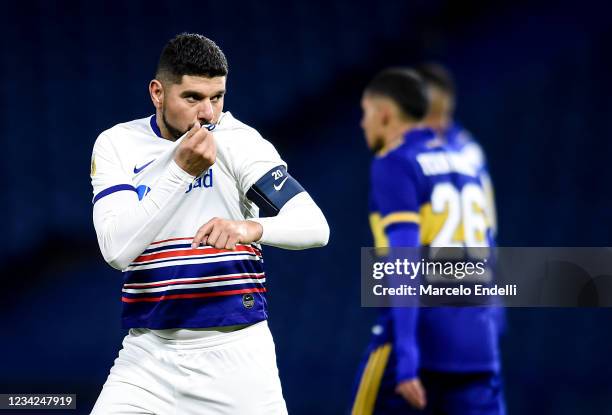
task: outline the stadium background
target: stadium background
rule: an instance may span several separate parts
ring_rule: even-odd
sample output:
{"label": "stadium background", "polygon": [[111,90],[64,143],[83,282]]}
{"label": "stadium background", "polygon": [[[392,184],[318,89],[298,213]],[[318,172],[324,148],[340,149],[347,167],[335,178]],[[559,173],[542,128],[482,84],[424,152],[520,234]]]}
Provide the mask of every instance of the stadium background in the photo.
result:
{"label": "stadium background", "polygon": [[[266,247],[271,327],[276,340],[279,366],[290,414],[337,414],[346,409],[357,364],[368,339],[373,310],[359,308],[359,247],[371,245],[367,221],[367,183],[369,158],[359,126],[361,88],[376,71],[388,65],[409,64],[432,59],[447,63],[455,73],[459,89],[458,119],[471,129],[487,152],[496,188],[501,246],[609,246],[611,199],[609,195],[611,142],[610,64],[611,34],[608,9],[591,2],[471,1],[454,2],[441,0],[384,2],[333,0],[322,2],[185,2],[174,5],[153,1],[69,3],[34,1],[4,7],[0,22],[3,52],[0,56],[2,179],[3,242],[0,257],[3,292],[1,303],[0,392],[47,392],[78,393],[78,414],[89,411],[116,355],[124,332],[119,327],[121,277],[100,258],[91,221],[90,151],[97,134],[116,123],[146,116],[152,112],[147,90],[162,45],[179,31],[201,32],[219,43],[231,63],[226,109],[253,126],[276,145],[294,174],[317,200],[331,224],[331,240],[328,248],[294,253]],[[610,414],[610,351],[612,309],[524,309],[509,311],[509,331],[504,341],[504,373],[510,414]]]}

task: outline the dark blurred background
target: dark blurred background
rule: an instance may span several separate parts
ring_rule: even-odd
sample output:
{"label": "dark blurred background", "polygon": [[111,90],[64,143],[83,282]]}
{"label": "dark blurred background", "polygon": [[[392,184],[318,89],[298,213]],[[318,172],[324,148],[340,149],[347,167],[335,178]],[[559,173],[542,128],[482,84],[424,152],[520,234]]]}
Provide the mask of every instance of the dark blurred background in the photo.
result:
{"label": "dark blurred background", "polygon": [[[146,91],[162,47],[169,38],[182,31],[200,32],[218,42],[230,62],[226,109],[273,141],[293,173],[307,188],[325,213],[332,229],[330,245],[322,249],[294,253],[266,247],[270,310],[284,392],[290,414],[340,414],[347,408],[357,365],[366,345],[375,311],[359,307],[359,247],[372,245],[367,224],[368,155],[359,126],[359,98],[364,84],[382,67],[436,60],[449,65],[459,86],[458,119],[473,132],[486,151],[496,187],[501,246],[609,246],[612,205],[609,160],[612,155],[611,50],[610,6],[589,1],[361,1],[335,0],[291,3],[283,1],[166,2],[152,1],[64,3],[38,0],[3,6],[0,21],[2,52],[0,58],[2,178],[2,243],[0,267],[5,293],[0,301],[0,392],[78,393],[78,413],[89,413],[125,336],[119,321],[121,275],[103,263],[91,221],[90,154],[96,135],[115,124],[149,115],[154,111]],[[513,309],[508,312],[508,333],[504,340],[504,375],[510,414],[611,414],[612,366],[610,356],[612,309]]]}

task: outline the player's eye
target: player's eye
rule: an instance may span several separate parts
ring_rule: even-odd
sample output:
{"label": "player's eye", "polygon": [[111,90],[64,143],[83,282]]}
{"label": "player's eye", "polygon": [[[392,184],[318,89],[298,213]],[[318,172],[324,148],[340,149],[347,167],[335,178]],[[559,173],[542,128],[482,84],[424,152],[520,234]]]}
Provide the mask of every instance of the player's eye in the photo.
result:
{"label": "player's eye", "polygon": [[211,98],[211,102],[218,102],[223,96],[224,95],[220,94],[218,95],[217,95]]}
{"label": "player's eye", "polygon": [[197,97],[192,96],[188,96],[184,98],[186,99],[185,100],[190,103],[194,103],[198,101],[196,98]]}

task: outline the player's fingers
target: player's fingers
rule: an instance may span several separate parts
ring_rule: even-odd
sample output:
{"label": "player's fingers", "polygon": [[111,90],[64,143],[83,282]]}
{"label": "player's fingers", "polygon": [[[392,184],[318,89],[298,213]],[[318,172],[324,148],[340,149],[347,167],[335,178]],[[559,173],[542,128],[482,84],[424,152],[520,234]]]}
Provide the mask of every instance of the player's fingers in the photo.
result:
{"label": "player's fingers", "polygon": [[411,406],[415,408],[420,409],[420,403],[414,393],[410,392],[407,392],[403,395],[406,400],[408,401]]}
{"label": "player's fingers", "polygon": [[237,236],[230,236],[226,244],[225,249],[232,250],[234,250],[239,240]]}
{"label": "player's fingers", "polygon": [[205,128],[199,127],[200,123],[196,123],[189,131],[190,142],[194,149],[197,149],[200,144],[205,143],[209,143],[209,139],[208,137],[212,134]]}
{"label": "player's fingers", "polygon": [[214,141],[210,141],[202,141],[198,143],[194,150],[197,153],[201,155],[204,159],[208,160],[213,164],[216,159],[216,147]]}
{"label": "player's fingers", "polygon": [[416,383],[411,386],[411,402],[413,406],[419,409],[423,409],[426,403],[425,398],[425,394],[423,389],[420,383]]}
{"label": "player's fingers", "polygon": [[222,233],[222,227],[219,223],[215,223],[215,225],[210,233],[209,233],[207,241],[207,245],[217,247],[217,241]]}
{"label": "player's fingers", "polygon": [[425,394],[423,394],[421,398],[421,409],[424,409],[427,405],[427,399]]}
{"label": "player's fingers", "polygon": [[215,248],[220,249],[225,249],[229,239],[229,235],[225,232],[222,232],[216,242],[215,247]]}
{"label": "player's fingers", "polygon": [[196,233],[192,242],[192,249],[194,249],[198,247],[202,242],[206,243],[206,238],[214,227],[214,219],[213,219],[208,222],[200,227],[198,231]]}
{"label": "player's fingers", "polygon": [[207,147],[214,147],[215,143],[213,133],[209,131],[205,128],[202,128],[196,133],[198,144]]}
{"label": "player's fingers", "polygon": [[424,409],[426,405],[426,400],[424,395],[422,394],[417,394],[416,398],[416,402],[415,406],[419,409]]}
{"label": "player's fingers", "polygon": [[198,132],[198,137],[194,139],[196,140],[193,142],[197,143],[194,148],[194,150],[198,153],[203,155],[204,154],[208,152],[211,147],[210,142],[206,141],[205,137],[203,137],[203,135]]}
{"label": "player's fingers", "polygon": [[207,231],[200,228],[197,232],[193,239],[191,246],[192,249],[195,249],[199,247],[205,240],[207,235]]}
{"label": "player's fingers", "polygon": [[191,129],[194,129],[199,130],[201,127],[202,126],[197,115],[198,114],[195,114],[193,119],[192,120]]}
{"label": "player's fingers", "polygon": [[410,405],[418,409],[423,409],[425,406],[424,393],[422,394],[420,390],[420,383],[415,380],[407,382],[400,385],[396,388],[396,393],[400,394]]}
{"label": "player's fingers", "polygon": [[197,126],[200,124],[196,124],[190,129],[189,133],[190,139],[195,149],[200,143],[201,143],[204,137],[203,129]]}
{"label": "player's fingers", "polygon": [[189,130],[187,134],[186,139],[188,139],[194,136],[201,128],[199,123],[196,119],[195,121]]}

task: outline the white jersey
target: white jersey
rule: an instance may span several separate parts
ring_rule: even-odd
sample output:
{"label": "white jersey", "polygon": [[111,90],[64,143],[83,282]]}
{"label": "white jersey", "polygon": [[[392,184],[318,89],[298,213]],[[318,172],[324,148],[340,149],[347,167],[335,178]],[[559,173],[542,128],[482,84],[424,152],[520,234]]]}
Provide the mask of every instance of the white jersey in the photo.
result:
{"label": "white jersey", "polygon": [[149,203],[142,207],[160,208],[161,199],[175,205],[170,216],[154,219],[164,221],[148,228],[156,230],[148,233],[146,227],[131,239],[121,254],[128,262],[106,258],[110,263],[124,271],[123,304],[123,324],[125,328],[142,327],[157,329],[176,327],[209,327],[252,323],[266,319],[265,278],[260,245],[239,245],[232,251],[204,247],[192,249],[190,245],[196,231],[213,217],[242,220],[258,217],[259,208],[246,197],[248,190],[263,176],[279,166],[286,167],[275,148],[254,129],[240,122],[229,113],[223,113],[213,133],[217,148],[216,163],[199,177],[193,178],[179,168],[173,160],[175,151],[182,138],[174,142],[161,138],[154,116],[116,125],[100,134],[94,146],[92,158],[92,182],[94,198],[94,220],[101,248],[106,242],[95,217],[107,217],[110,210],[117,211],[117,204]]}

